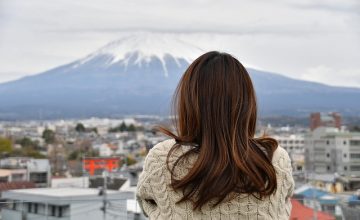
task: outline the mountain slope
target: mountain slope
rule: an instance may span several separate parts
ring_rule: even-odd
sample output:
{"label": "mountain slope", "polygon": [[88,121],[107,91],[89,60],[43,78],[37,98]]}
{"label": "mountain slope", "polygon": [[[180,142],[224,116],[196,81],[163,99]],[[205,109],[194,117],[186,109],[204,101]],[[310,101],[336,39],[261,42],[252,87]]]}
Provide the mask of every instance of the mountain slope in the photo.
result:
{"label": "mountain slope", "polygon": [[[173,92],[182,74],[191,61],[204,52],[200,49],[194,46],[176,39],[173,35],[155,34],[140,34],[129,36],[111,43],[80,60],[58,67],[37,75],[27,77],[11,82],[0,84],[0,118],[9,119],[48,118],[61,118],[99,116],[117,116],[125,114],[168,114],[170,100]],[[260,110],[263,115],[285,114],[289,115],[304,114],[313,111],[328,111],[333,110],[357,115],[360,111],[360,104],[357,100],[360,96],[360,89],[351,88],[333,87],[311,82],[297,80],[271,73],[250,69],[250,73],[255,85],[260,105]]]}

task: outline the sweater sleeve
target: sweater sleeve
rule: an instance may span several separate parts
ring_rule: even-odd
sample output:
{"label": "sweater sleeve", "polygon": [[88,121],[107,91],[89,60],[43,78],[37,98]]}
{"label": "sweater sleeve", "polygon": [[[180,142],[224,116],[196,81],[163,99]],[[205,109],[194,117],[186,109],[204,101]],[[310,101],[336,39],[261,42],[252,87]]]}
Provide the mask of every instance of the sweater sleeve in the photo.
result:
{"label": "sweater sleeve", "polygon": [[288,154],[286,152],[286,165],[285,170],[286,168],[285,178],[286,180],[285,185],[287,192],[285,199],[285,206],[287,214],[290,216],[292,207],[291,200],[291,198],[293,195],[295,184],[292,173],[291,159],[290,159]]}
{"label": "sweater sleeve", "polygon": [[285,199],[285,211],[288,216],[290,216],[292,207],[291,200],[291,198],[293,194],[295,185],[292,173],[292,169],[291,160],[288,154],[283,148],[279,147],[278,146],[277,152],[274,154],[273,163],[278,173],[278,177],[280,182],[280,189],[278,189],[281,195],[279,196],[283,199]]}
{"label": "sweater sleeve", "polygon": [[165,148],[167,143],[161,142],[153,147],[149,152],[144,162],[143,172],[140,174],[137,186],[136,198],[143,212],[146,217],[153,216],[158,216],[160,211],[158,205],[162,202],[161,198],[157,198],[159,194],[159,191],[162,191],[163,181],[164,176],[163,175],[166,160],[167,152]]}

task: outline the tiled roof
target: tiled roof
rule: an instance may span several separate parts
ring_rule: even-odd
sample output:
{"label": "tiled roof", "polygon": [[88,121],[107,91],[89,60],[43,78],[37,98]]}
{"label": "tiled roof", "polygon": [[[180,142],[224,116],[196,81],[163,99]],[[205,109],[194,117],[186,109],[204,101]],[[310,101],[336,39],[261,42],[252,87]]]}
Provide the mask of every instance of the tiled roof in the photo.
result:
{"label": "tiled roof", "polygon": [[[290,220],[312,220],[314,215],[314,210],[301,204],[298,200],[294,199],[291,200],[292,204],[292,209],[290,217]],[[323,212],[319,211],[316,212],[317,218],[317,220],[335,220],[335,217]]]}

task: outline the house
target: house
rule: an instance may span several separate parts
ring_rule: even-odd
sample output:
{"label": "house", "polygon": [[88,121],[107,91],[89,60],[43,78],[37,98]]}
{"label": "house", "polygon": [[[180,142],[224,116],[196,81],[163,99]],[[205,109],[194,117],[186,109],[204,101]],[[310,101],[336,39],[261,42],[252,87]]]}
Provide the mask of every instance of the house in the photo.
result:
{"label": "house", "polygon": [[9,182],[20,181],[28,181],[36,183],[36,187],[47,187],[50,185],[51,173],[51,168],[48,159],[37,159],[26,157],[11,157],[5,158],[0,160],[0,167],[2,171],[0,171],[0,178],[2,182],[8,180]]}
{"label": "house", "polygon": [[342,213],[339,200],[341,200],[334,195],[322,190],[309,186],[305,186],[298,189],[294,192],[295,196],[302,199],[304,205],[315,210],[325,212],[333,215],[340,216],[342,215]]}
{"label": "house", "polygon": [[133,197],[132,193],[123,192],[108,190],[106,192],[106,197],[102,192],[97,189],[79,188],[38,188],[36,189],[31,189],[11,190],[3,193],[3,197],[10,205],[2,209],[2,219],[5,220],[42,219],[55,220],[92,220],[105,219],[109,220],[122,219],[126,219],[127,215],[127,200]]}
{"label": "house", "polygon": [[27,170],[25,169],[0,169],[0,182],[3,183],[13,182],[22,181],[26,181],[27,179]]}

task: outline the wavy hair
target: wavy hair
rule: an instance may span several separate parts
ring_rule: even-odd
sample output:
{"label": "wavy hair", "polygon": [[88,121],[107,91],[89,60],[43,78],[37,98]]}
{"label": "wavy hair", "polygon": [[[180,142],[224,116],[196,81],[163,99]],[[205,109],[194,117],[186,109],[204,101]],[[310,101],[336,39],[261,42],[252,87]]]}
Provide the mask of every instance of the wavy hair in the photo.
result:
{"label": "wavy hair", "polygon": [[[171,187],[175,190],[182,190],[184,196],[177,202],[192,201],[194,210],[199,209],[209,201],[214,200],[214,206],[218,205],[229,195],[233,193],[242,193],[254,195],[258,199],[268,196],[276,191],[276,173],[271,161],[273,154],[278,144],[276,140],[265,136],[255,138],[257,114],[257,107],[255,91],[250,77],[247,71],[239,61],[229,54],[213,51],[204,54],[198,58],[187,68],[178,85],[173,98],[174,122],[176,133],[164,127],[157,127],[161,132],[175,139],[176,143],[169,152],[167,159],[167,164],[171,174]],[[197,153],[197,159],[187,174],[180,179],[175,178],[174,172],[180,161],[192,153]],[[192,146],[191,150],[180,156],[172,166],[169,165],[169,159],[172,153],[183,144]]]}

